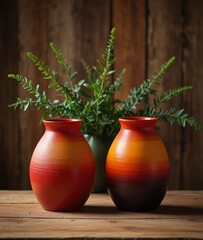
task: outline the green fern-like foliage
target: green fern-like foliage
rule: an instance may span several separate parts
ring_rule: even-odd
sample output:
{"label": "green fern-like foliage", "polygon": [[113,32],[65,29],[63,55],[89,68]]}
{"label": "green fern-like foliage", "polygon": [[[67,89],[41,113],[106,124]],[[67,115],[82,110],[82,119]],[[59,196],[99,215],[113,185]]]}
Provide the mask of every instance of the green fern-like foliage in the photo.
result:
{"label": "green fern-like foliage", "polygon": [[[155,117],[163,121],[169,122],[172,124],[177,123],[184,128],[187,124],[197,130],[202,130],[203,126],[192,116],[190,116],[182,109],[169,108],[163,111],[162,105],[179,96],[185,92],[191,90],[192,86],[182,86],[178,88],[166,90],[159,96],[156,88],[164,77],[175,60],[175,57],[170,57],[150,79],[144,80],[142,84],[137,88],[135,87],[131,89],[127,97],[124,101],[115,98],[116,92],[122,90],[126,70],[124,68],[118,75],[114,67],[116,60],[114,56],[114,52],[116,37],[116,30],[114,27],[110,33],[106,48],[100,59],[97,60],[96,65],[91,67],[83,60],[81,60],[82,65],[86,74],[86,79],[77,80],[77,72],[73,71],[73,67],[66,58],[62,51],[51,41],[50,47],[55,57],[57,62],[61,68],[61,72],[57,72],[50,69],[45,62],[29,51],[27,55],[41,73],[45,81],[48,81],[48,88],[41,92],[39,83],[35,87],[33,82],[20,74],[9,74],[8,77],[17,80],[22,87],[28,92],[29,97],[24,99],[17,98],[16,102],[9,106],[16,108],[19,107],[25,111],[30,107],[34,107],[38,110],[42,111],[42,116],[41,121],[46,118],[51,117],[61,117],[78,118],[83,119],[82,132],[86,134],[97,135],[116,135],[120,127],[118,118],[128,116],[146,116]],[[52,100],[47,97],[50,88],[56,92],[56,99]],[[150,104],[145,100],[149,97],[153,99],[152,104]]]}
{"label": "green fern-like foliage", "polygon": [[[124,114],[125,115],[134,115],[136,110],[137,106],[141,104],[141,105],[145,104],[144,100],[146,96],[153,95],[156,97],[157,91],[157,90],[153,88],[153,85],[156,84],[160,84],[160,81],[164,76],[173,62],[175,61],[175,57],[172,57],[165,63],[161,66],[160,70],[155,72],[152,78],[153,79],[148,79],[144,81],[143,82],[139,87],[140,88],[133,87],[135,88],[131,89],[129,94],[126,100],[121,104],[120,109]],[[167,96],[169,95],[167,94],[166,94]],[[157,101],[158,103],[158,98]]]}
{"label": "green fern-like foliage", "polygon": [[[120,114],[122,117],[127,116],[142,116],[155,117],[162,121],[169,122],[172,126],[176,121],[180,126],[185,127],[187,124],[197,130],[203,130],[203,125],[196,119],[192,116],[190,116],[186,113],[184,109],[175,110],[175,108],[171,108],[165,111],[163,110],[161,105],[170,101],[175,97],[179,96],[185,92],[191,90],[193,86],[183,86],[178,88],[172,89],[167,90],[160,95],[162,96],[157,96],[157,89],[153,87],[159,85],[161,80],[166,74],[170,67],[175,61],[175,57],[171,57],[170,59],[163,64],[159,70],[155,72],[152,78],[145,80],[137,89],[136,87],[130,90],[130,92],[126,100],[120,104],[119,110],[124,114]],[[153,99],[153,107],[146,103],[145,99],[151,95]],[[139,105],[139,110],[136,109]]]}
{"label": "green fern-like foliage", "polygon": [[35,108],[36,106],[37,110],[41,110],[44,109],[40,123],[47,115],[52,116],[60,116],[60,111],[59,113],[56,105],[57,101],[58,100],[53,101],[53,102],[48,99],[45,91],[40,92],[40,87],[38,83],[36,86],[33,86],[32,80],[29,80],[21,75],[17,74],[10,74],[7,76],[18,81],[27,92],[33,97],[29,97],[25,99],[17,98],[17,99],[16,103],[11,104],[10,107],[14,107],[15,108],[19,107],[25,111],[30,107],[34,106]]}
{"label": "green fern-like foliage", "polygon": [[106,49],[100,60],[97,60],[97,65],[90,68],[83,59],[82,63],[87,74],[87,82],[83,85],[87,88],[82,91],[82,95],[90,100],[85,104],[85,111],[86,111],[83,117],[89,116],[87,120],[88,124],[83,124],[82,130],[88,134],[109,135],[116,134],[119,128],[118,119],[119,116],[116,109],[115,104],[120,101],[114,98],[115,92],[120,90],[122,86],[125,69],[121,72],[113,83],[111,77],[116,72],[113,68],[114,64],[116,60],[113,54],[113,52],[115,45],[115,37],[116,33],[115,29],[112,29],[108,42]]}
{"label": "green fern-like foliage", "polygon": [[192,89],[194,87],[190,86],[182,86],[184,87],[180,87],[175,89],[170,89],[164,92],[160,97],[158,96],[153,99],[155,109],[156,107],[157,109],[160,105],[169,101],[175,97],[176,97],[180,95],[184,92]]}

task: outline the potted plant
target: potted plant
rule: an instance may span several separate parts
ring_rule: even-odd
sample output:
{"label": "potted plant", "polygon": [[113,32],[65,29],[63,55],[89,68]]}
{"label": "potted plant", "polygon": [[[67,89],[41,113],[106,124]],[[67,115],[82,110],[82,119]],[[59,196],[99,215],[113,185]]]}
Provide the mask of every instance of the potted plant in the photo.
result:
{"label": "potted plant", "polygon": [[[43,119],[52,118],[75,118],[82,119],[83,123],[81,127],[82,132],[93,146],[96,138],[100,143],[100,137],[106,139],[110,136],[109,145],[120,129],[119,118],[133,116],[141,116],[154,117],[161,121],[169,121],[171,125],[175,122],[184,127],[187,124],[198,130],[203,128],[203,127],[193,116],[189,116],[183,109],[176,109],[172,107],[166,110],[162,109],[163,104],[180,95],[184,92],[192,89],[192,86],[182,86],[178,88],[168,90],[159,95],[156,86],[167,72],[169,68],[175,60],[175,57],[172,57],[165,62],[158,71],[155,72],[151,79],[144,80],[139,87],[135,87],[131,89],[126,99],[122,101],[114,98],[115,93],[121,90],[124,83],[125,68],[117,75],[114,65],[116,60],[113,53],[115,47],[116,31],[114,27],[110,33],[107,45],[105,50],[95,66],[91,67],[83,60],[81,62],[86,73],[86,78],[78,81],[77,79],[77,72],[72,71],[72,64],[71,66],[63,53],[53,42],[49,43],[51,48],[54,53],[58,63],[61,67],[62,72],[53,71],[37,56],[30,52],[27,55],[37,67],[47,81],[49,81],[49,88],[54,88],[56,93],[56,99],[52,100],[47,97],[47,91],[40,91],[40,85],[33,86],[32,80],[28,80],[26,77],[19,74],[9,74],[8,77],[17,80],[22,87],[31,95],[25,99],[17,98],[17,101],[9,106],[16,108],[19,107],[26,111],[29,107],[33,107],[42,112],[41,123]],[[66,81],[61,81],[61,73],[66,77]],[[114,82],[110,81],[112,76],[117,76]],[[146,101],[149,97],[154,100],[149,103]],[[109,146],[105,149],[104,160]],[[99,191],[104,190],[103,185],[100,189],[94,191]],[[99,167],[104,168],[105,162]],[[97,151],[93,151],[95,155]]]}

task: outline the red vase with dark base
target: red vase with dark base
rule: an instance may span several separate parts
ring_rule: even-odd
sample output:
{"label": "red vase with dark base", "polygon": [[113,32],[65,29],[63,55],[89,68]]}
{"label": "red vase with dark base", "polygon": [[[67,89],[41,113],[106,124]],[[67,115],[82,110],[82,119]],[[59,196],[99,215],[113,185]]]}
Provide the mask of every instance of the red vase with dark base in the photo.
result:
{"label": "red vase with dark base", "polygon": [[155,210],[161,203],[166,193],[169,179],[169,171],[170,173],[168,155],[165,147],[161,139],[157,133],[155,127],[157,120],[156,118],[140,117],[131,117],[127,118],[123,118],[119,119],[121,126],[121,128],[118,134],[114,140],[108,152],[106,163],[106,169],[107,185],[108,191],[114,203],[120,210],[129,211],[146,211]]}
{"label": "red vase with dark base", "polygon": [[95,169],[94,161],[92,152],[86,140],[80,131],[82,121],[77,119],[51,119],[43,122],[46,129],[44,134],[38,143],[33,153],[30,165],[30,179],[32,188],[35,195],[41,205],[45,210],[56,211],[75,211],[80,209],[86,202],[91,192],[92,186],[94,181]]}

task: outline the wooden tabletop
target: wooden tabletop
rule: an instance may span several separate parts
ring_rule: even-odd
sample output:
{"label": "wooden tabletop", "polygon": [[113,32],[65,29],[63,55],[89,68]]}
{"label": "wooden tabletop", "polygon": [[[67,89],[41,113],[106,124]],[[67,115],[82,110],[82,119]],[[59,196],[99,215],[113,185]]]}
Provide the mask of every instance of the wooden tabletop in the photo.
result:
{"label": "wooden tabletop", "polygon": [[81,211],[72,213],[50,212],[43,210],[37,201],[32,191],[0,191],[0,239],[11,238],[36,238],[54,239],[61,238],[71,239],[75,238],[80,239],[140,239],[203,239],[203,191],[168,191],[161,205],[156,211],[144,213],[123,212],[118,211],[107,194],[92,194],[87,202]]}

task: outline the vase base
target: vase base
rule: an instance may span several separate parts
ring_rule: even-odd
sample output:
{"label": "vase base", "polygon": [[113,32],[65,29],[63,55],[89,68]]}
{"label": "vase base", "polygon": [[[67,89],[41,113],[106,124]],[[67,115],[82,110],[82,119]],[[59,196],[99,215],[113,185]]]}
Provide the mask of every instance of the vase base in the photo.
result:
{"label": "vase base", "polygon": [[132,186],[130,187],[126,185],[124,186],[119,185],[121,186],[112,187],[112,185],[110,190],[108,187],[108,192],[117,208],[122,211],[141,212],[146,212],[153,211],[157,209],[161,203],[166,193],[167,188],[164,183],[162,186],[156,186],[149,188],[144,188]]}

